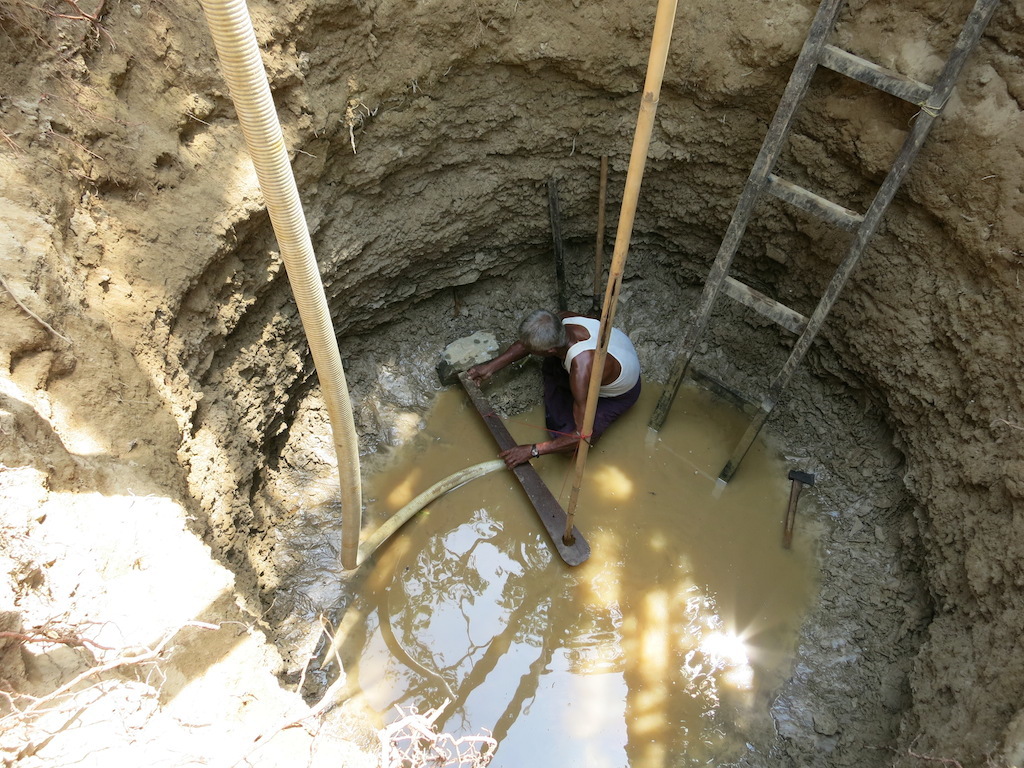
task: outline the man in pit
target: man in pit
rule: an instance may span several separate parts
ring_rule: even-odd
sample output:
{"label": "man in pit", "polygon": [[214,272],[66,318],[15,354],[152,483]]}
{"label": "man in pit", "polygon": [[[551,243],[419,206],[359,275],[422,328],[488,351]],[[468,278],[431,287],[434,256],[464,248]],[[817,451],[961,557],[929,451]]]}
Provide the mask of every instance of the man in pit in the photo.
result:
{"label": "man in pit", "polygon": [[[539,308],[526,316],[520,324],[518,340],[496,358],[470,368],[466,375],[478,384],[486,381],[497,371],[531,354],[544,358],[542,369],[543,373],[546,426],[551,436],[551,440],[530,445],[518,445],[499,454],[510,469],[544,454],[573,451],[581,438],[591,373],[595,361],[600,322],[593,318],[567,313],[556,314]],[[603,373],[596,415],[590,442],[594,443],[612,423],[638,401],[641,389],[639,360],[630,339],[620,330],[613,328]]]}

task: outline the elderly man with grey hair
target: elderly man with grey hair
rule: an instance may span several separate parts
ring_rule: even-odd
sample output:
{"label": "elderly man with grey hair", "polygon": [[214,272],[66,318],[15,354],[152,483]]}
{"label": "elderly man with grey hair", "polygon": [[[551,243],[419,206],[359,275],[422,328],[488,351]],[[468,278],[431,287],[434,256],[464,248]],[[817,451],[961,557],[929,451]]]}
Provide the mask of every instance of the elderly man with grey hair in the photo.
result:
{"label": "elderly man with grey hair", "polygon": [[[519,339],[496,358],[472,368],[466,373],[474,382],[481,383],[506,366],[531,354],[543,357],[544,397],[547,427],[551,440],[530,445],[518,445],[499,454],[510,469],[544,454],[574,450],[581,437],[590,379],[596,354],[600,323],[597,319],[569,313],[556,314],[539,308],[526,316],[520,324]],[[613,328],[603,373],[591,442],[596,441],[611,424],[638,400],[641,388],[639,361],[631,341],[622,331]]]}

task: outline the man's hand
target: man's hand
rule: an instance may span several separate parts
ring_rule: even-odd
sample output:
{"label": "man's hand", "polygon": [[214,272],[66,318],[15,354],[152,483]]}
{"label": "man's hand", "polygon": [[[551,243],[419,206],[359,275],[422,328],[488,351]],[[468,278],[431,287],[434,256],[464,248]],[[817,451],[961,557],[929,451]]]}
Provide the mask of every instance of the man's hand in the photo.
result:
{"label": "man's hand", "polygon": [[487,381],[493,375],[494,370],[489,362],[476,365],[470,368],[466,372],[467,376],[470,380],[479,385]]}
{"label": "man's hand", "polygon": [[533,446],[529,445],[517,445],[509,449],[500,453],[499,457],[505,461],[506,465],[510,470],[520,465],[528,462],[532,457],[531,455]]}
{"label": "man's hand", "polygon": [[478,385],[487,381],[495,373],[501,370],[510,364],[526,357],[529,353],[525,346],[518,340],[496,358],[469,368],[466,372],[468,378]]}

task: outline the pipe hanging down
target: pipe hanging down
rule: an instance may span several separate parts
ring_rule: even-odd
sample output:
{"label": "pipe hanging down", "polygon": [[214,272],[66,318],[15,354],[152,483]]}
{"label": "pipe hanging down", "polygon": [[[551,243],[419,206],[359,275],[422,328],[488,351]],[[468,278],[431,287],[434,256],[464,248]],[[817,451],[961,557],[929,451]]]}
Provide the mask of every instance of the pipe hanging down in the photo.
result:
{"label": "pipe hanging down", "polygon": [[341,565],[346,570],[355,569],[362,514],[362,501],[358,443],[347,385],[326,297],[266,74],[245,0],[200,0],[205,16],[267,207],[315,366],[328,412],[338,463],[342,505]]}

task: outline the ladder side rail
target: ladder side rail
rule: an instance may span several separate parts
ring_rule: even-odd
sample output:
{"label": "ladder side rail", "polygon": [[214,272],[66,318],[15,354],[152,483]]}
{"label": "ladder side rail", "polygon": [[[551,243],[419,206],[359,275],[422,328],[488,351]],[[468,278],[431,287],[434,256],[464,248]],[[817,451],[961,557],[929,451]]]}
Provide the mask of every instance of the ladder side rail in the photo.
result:
{"label": "ladder side rail", "polygon": [[932,103],[922,106],[894,164],[864,216],[864,220],[840,265],[783,367],[772,381],[762,407],[735,448],[731,457],[720,474],[720,479],[728,482],[769,416],[824,323],[842,289],[881,222],[883,216],[921,148],[931,128],[943,109],[969,54],[976,45],[999,0],[978,0],[971,12],[954,48],[933,88]]}
{"label": "ladder side rail", "polygon": [[770,398],[777,398],[788,383],[807,350],[825,321],[845,283],[880,225],[882,219],[923,145],[931,129],[943,110],[969,54],[976,45],[999,0],[978,0],[965,25],[954,49],[933,89],[932,104],[923,105],[916,117],[897,158],[864,216],[864,220],[839,267],[834,275],[789,358],[770,386]]}
{"label": "ladder side rail", "polygon": [[680,353],[677,357],[671,375],[651,417],[650,427],[656,430],[660,429],[677,393],[697,344],[706,327],[713,305],[739,245],[754,207],[763,190],[767,177],[777,161],[796,112],[805,95],[819,62],[822,50],[847,0],[822,0],[753,167],[750,173],[720,248],[706,280],[699,304],[682,340]]}
{"label": "ladder side rail", "polygon": [[935,118],[943,110],[965,64],[968,57],[977,45],[998,5],[1001,0],[977,0],[968,17],[941,73],[932,87],[932,95],[928,104],[922,105],[923,109],[934,113]]}

